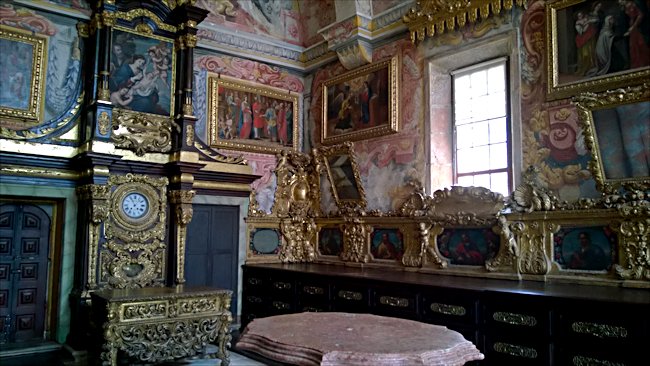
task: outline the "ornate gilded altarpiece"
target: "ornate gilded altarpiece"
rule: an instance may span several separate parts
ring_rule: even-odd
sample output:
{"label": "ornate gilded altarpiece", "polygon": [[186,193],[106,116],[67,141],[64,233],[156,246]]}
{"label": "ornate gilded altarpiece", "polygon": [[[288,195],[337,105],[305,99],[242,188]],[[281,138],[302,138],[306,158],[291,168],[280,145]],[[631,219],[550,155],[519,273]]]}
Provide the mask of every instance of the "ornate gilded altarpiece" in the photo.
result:
{"label": "ornate gilded altarpiece", "polygon": [[[339,206],[339,212],[325,214],[320,207],[320,188],[322,172],[328,169],[322,151],[315,150],[311,159],[300,154],[300,160],[294,160],[294,154],[280,157],[276,171],[279,180],[273,212],[269,214],[256,211],[253,196],[248,218],[249,228],[272,227],[283,240],[279,251],[260,256],[249,251],[248,262],[315,262],[388,268],[440,274],[522,280],[552,281],[591,284],[650,287],[650,248],[647,241],[650,236],[650,205],[647,184],[625,185],[626,190],[605,194],[599,199],[584,199],[574,202],[562,202],[548,189],[535,168],[531,166],[523,175],[523,181],[508,198],[482,187],[454,187],[438,190],[428,196],[419,182],[412,182],[408,187],[412,193],[397,210],[386,212],[367,211],[363,200],[351,201]],[[310,187],[306,194],[292,195],[300,180]],[[302,178],[304,171],[311,174]],[[350,157],[354,163],[354,153]]]}
{"label": "ornate gilded altarpiece", "polygon": [[89,268],[90,275],[98,274],[96,285],[101,288],[137,288],[149,286],[164,286],[166,273],[167,259],[166,227],[167,219],[167,178],[154,178],[143,175],[127,174],[123,176],[110,176],[109,184],[108,214],[103,224],[103,236],[95,243],[91,243],[91,255],[98,253],[97,260],[90,263],[96,263],[96,268]]}

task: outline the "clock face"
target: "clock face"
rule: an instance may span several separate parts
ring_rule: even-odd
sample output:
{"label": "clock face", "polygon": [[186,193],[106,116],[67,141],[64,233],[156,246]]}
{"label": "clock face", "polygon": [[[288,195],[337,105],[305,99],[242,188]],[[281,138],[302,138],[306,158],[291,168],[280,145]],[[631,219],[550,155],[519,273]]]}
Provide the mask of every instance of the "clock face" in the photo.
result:
{"label": "clock face", "polygon": [[122,210],[129,218],[136,219],[143,217],[147,212],[149,208],[149,204],[147,198],[143,195],[136,192],[127,194],[122,201]]}

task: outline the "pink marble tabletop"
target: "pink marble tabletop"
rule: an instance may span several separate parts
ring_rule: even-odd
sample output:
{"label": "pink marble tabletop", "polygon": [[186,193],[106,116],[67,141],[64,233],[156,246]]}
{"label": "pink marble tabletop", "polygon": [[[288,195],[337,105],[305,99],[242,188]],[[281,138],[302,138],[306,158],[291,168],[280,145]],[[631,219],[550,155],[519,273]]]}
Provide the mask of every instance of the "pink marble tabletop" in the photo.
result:
{"label": "pink marble tabletop", "polygon": [[257,353],[272,360],[298,365],[370,365],[374,366],[389,365],[462,365],[469,361],[485,358],[476,347],[459,333],[440,326],[403,319],[366,314],[339,313],[335,312],[317,313],[306,312],[255,319],[244,330],[235,348]]}

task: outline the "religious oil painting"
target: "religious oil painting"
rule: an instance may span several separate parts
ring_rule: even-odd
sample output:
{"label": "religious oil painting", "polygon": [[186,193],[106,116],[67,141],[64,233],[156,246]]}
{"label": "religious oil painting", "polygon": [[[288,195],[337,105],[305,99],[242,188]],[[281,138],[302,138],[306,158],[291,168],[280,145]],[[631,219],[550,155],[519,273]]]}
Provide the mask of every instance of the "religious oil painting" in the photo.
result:
{"label": "religious oil painting", "polygon": [[278,254],[281,246],[281,235],[278,229],[274,228],[255,228],[251,230],[250,235],[249,250],[254,255],[261,255]]}
{"label": "religious oil painting", "polygon": [[211,146],[239,150],[259,152],[276,153],[284,149],[298,150],[298,95],[285,90],[217,75],[209,78],[208,104]]}
{"label": "religious oil painting", "polygon": [[0,26],[0,86],[0,117],[6,117],[4,124],[16,125],[23,128],[25,124],[37,124],[42,119],[44,98],[44,84],[46,77],[47,45],[47,38],[7,26]]}
{"label": "religious oil painting", "polygon": [[379,260],[401,260],[404,252],[404,241],[402,232],[398,229],[394,228],[382,228],[373,230],[370,241],[370,250],[373,257]]}
{"label": "religious oil painting", "polygon": [[616,261],[617,235],[609,226],[591,226],[589,227],[578,227],[562,228],[555,234],[553,239],[554,251],[554,260],[562,269],[567,270],[608,271]]}
{"label": "religious oil painting", "polygon": [[577,106],[580,122],[584,133],[586,146],[592,153],[590,168],[599,189],[604,192],[613,192],[623,186],[632,185],[637,188],[644,189],[650,189],[650,84],[646,83],[641,85],[599,93],[585,93],[573,99]]}
{"label": "religious oil painting", "polygon": [[340,228],[336,227],[324,227],[320,229],[318,236],[318,249],[320,254],[326,256],[338,256],[342,252],[343,248],[343,234]]}
{"label": "religious oil painting", "polygon": [[165,116],[173,116],[175,55],[173,44],[169,39],[152,35],[146,36],[132,32],[125,28],[115,27],[112,33],[112,42],[109,84],[110,100],[115,108]]}
{"label": "religious oil painting", "polygon": [[321,143],[326,144],[333,144],[345,141],[355,141],[397,132],[399,128],[398,117],[398,57],[393,58],[371,64],[349,72],[327,81],[323,84],[323,110],[321,134]]}
{"label": "religious oil painting", "polygon": [[583,91],[597,92],[624,86],[633,82],[650,76],[650,14],[649,3],[644,0],[562,0],[546,3],[547,26],[548,78],[548,99],[559,99],[574,96]]}
{"label": "religious oil painting", "polygon": [[459,228],[457,229],[445,229],[443,233],[438,236],[437,243],[439,253],[444,257],[450,260],[450,264],[461,265],[483,266],[487,260],[494,258],[498,254],[500,243],[500,237],[489,228]]}

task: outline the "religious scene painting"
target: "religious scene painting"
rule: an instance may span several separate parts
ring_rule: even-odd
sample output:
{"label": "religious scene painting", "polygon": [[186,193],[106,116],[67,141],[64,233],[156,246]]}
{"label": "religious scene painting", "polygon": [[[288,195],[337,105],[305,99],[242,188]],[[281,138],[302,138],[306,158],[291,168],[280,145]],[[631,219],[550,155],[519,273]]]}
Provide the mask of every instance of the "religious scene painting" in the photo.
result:
{"label": "religious scene painting", "polygon": [[211,77],[210,82],[209,112],[212,147],[224,147],[242,150],[266,152],[278,152],[283,149],[297,149],[298,117],[298,104],[297,95],[293,95],[288,92],[269,87],[233,81],[225,77]]}
{"label": "religious scene painting", "polygon": [[548,75],[549,96],[553,99],[567,97],[585,90],[598,91],[627,84],[632,79],[650,75],[650,11],[648,3],[644,0],[594,0],[584,1],[562,0],[547,5],[549,65]]}
{"label": "religious scene painting", "polygon": [[320,255],[334,256],[338,256],[341,252],[343,248],[343,235],[342,231],[338,228],[331,228],[325,227],[320,230],[318,238],[318,247]]}
{"label": "religious scene painting", "polygon": [[166,116],[172,116],[174,82],[175,56],[172,42],[168,41],[161,37],[139,35],[124,29],[115,28],[112,34],[112,43],[109,84],[110,100],[116,108],[131,110],[135,112],[148,113]]}
{"label": "religious scene painting", "polygon": [[371,235],[370,249],[372,255],[375,259],[384,260],[401,260],[404,250],[403,233],[398,229],[390,228],[374,229]]}
{"label": "religious scene painting", "polygon": [[323,98],[324,104],[323,113],[322,142],[326,144],[358,140],[396,132],[398,128],[397,111],[397,97],[396,56],[392,59],[376,63],[350,72],[325,82],[323,89]]}
{"label": "religious scene painting", "polygon": [[500,237],[489,228],[482,228],[480,229],[446,229],[442,234],[437,237],[437,244],[439,252],[442,256],[450,260],[450,264],[461,265],[469,265],[480,266],[484,265],[486,261],[495,257],[499,250],[500,242]]}
{"label": "religious scene painting", "polygon": [[554,236],[554,260],[562,269],[571,270],[604,271],[609,270],[616,261],[616,255],[617,237],[615,232],[607,226],[598,226],[594,227],[584,227],[562,228]]}
{"label": "religious scene painting", "polygon": [[47,39],[16,29],[2,26],[0,30],[0,75],[0,115],[21,121],[32,120],[29,122],[37,122],[42,112],[42,94],[45,77],[46,45]]}

